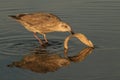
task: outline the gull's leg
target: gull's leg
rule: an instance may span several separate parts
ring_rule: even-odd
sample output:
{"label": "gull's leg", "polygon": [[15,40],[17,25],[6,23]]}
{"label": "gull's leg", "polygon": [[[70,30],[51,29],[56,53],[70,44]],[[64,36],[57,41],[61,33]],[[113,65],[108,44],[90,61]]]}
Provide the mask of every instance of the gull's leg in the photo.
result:
{"label": "gull's leg", "polygon": [[38,40],[41,45],[44,45],[42,41],[37,35],[38,34],[34,33],[34,37]]}
{"label": "gull's leg", "polygon": [[46,37],[46,34],[43,34],[44,39],[46,44],[48,44],[48,41]]}

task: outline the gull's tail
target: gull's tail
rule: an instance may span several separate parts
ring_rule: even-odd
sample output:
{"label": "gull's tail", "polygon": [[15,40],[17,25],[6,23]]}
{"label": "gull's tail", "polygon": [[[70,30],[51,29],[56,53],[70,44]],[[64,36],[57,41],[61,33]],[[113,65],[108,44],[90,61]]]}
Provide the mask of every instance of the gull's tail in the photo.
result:
{"label": "gull's tail", "polygon": [[19,20],[21,18],[19,16],[13,15],[7,15],[10,17],[14,19]]}
{"label": "gull's tail", "polygon": [[21,14],[13,15],[7,15],[10,17],[17,20],[18,20],[22,19],[20,18],[26,15],[26,12],[25,14]]}

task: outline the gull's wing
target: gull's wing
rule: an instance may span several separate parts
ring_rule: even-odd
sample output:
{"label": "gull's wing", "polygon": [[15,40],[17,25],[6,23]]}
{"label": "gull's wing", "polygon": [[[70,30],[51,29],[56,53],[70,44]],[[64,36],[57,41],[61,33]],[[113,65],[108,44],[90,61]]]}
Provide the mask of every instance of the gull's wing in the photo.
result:
{"label": "gull's wing", "polygon": [[23,14],[18,14],[14,16],[15,15],[11,15],[9,16],[19,21],[25,22],[30,25],[36,26],[40,26],[38,25],[43,26],[41,25],[48,26],[52,26],[56,25],[60,20],[61,22],[60,18],[55,15],[48,13],[34,13],[28,14],[30,13],[27,13]]}

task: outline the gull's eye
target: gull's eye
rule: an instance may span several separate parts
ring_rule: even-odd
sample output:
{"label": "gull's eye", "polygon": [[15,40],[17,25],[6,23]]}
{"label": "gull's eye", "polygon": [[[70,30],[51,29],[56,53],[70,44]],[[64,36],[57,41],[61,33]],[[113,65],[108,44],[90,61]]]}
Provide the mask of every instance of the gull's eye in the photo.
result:
{"label": "gull's eye", "polygon": [[68,28],[66,27],[68,26],[64,25],[65,28]]}

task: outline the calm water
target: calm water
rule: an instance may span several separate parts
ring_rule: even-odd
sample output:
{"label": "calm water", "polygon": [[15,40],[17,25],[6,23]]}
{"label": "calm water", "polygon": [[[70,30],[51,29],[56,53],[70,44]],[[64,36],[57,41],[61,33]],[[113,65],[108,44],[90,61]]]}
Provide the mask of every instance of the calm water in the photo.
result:
{"label": "calm water", "polygon": [[[120,0],[70,0],[72,1],[64,0],[49,0],[51,1],[41,0],[37,1],[33,0],[0,0],[0,80],[119,80],[120,78],[120,41]],[[46,48],[42,50],[39,46],[38,42],[34,39],[33,34],[29,32],[25,29],[21,25],[10,18],[7,17],[8,15],[20,13],[26,13],[29,12],[48,12],[53,13],[57,15],[63,20],[71,25],[75,32],[82,33],[84,34],[95,44],[97,48],[96,48],[88,54],[85,50],[87,49],[82,50],[85,46],[82,44],[76,39],[71,39],[69,45],[70,49],[68,53],[68,55],[72,57],[73,61],[71,61],[65,58],[64,57],[63,52],[64,54],[63,42],[65,38],[70,34],[66,33],[51,33],[47,35],[47,37],[50,43],[50,45]],[[23,59],[24,60],[29,60],[28,58],[32,55],[34,56],[34,54],[39,56],[34,58],[30,58],[30,60],[34,59],[38,59],[39,57],[43,56],[43,62],[50,58],[48,57],[45,60],[45,56],[56,57],[52,60],[56,62],[55,64],[59,63],[60,60],[62,65],[62,66],[53,67],[53,72],[47,69],[45,69],[46,73],[41,71],[45,68],[40,66],[40,71],[36,71],[32,68],[37,64],[36,60],[33,63],[34,66],[30,69],[26,69],[15,67],[8,67],[7,65],[17,62],[19,62]],[[77,56],[79,60],[73,60],[77,58],[72,56]],[[35,54],[37,53],[42,53],[41,55]],[[62,61],[67,61],[63,64]],[[22,66],[25,68],[26,65]],[[39,69],[39,65],[38,63],[38,67]],[[29,63],[28,66],[30,66]]]}

